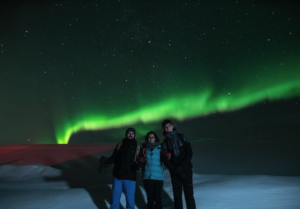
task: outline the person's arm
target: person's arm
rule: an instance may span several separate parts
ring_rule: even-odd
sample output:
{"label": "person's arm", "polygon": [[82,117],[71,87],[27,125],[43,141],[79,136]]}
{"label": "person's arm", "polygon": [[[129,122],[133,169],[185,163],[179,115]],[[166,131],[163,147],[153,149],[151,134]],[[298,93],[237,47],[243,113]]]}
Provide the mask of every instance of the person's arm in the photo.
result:
{"label": "person's arm", "polygon": [[182,173],[185,167],[187,167],[191,161],[193,156],[193,153],[191,145],[185,135],[182,135],[183,141],[184,144],[183,144],[185,151],[185,155],[180,163],[176,166],[175,171],[175,172],[180,173]]}
{"label": "person's arm", "polygon": [[167,148],[165,141],[164,141],[161,146],[162,149],[161,154],[161,159],[166,168],[170,170],[170,171],[174,171],[176,168],[175,164],[170,161],[170,152]]}
{"label": "person's arm", "polygon": [[114,150],[112,155],[110,157],[106,158],[106,160],[102,163],[107,164],[113,164],[115,162],[115,158],[118,151],[119,143],[118,143]]}
{"label": "person's arm", "polygon": [[145,155],[144,150],[145,152],[144,148],[145,149],[143,145],[142,145],[140,149],[139,153],[136,160],[138,164],[139,163],[145,163],[146,161]]}
{"label": "person's arm", "polygon": [[145,153],[144,154],[145,150],[145,147],[142,145],[138,155],[136,159],[137,166],[137,170],[143,170],[145,166],[146,162]]}
{"label": "person's arm", "polygon": [[184,142],[185,150],[186,154],[181,163],[183,166],[184,168],[187,164],[188,165],[189,162],[191,162],[193,155],[193,153],[192,148],[190,142],[186,141]]}
{"label": "person's arm", "polygon": [[115,148],[111,157],[106,157],[103,155],[101,156],[99,160],[98,171],[99,173],[103,173],[102,172],[104,168],[106,173],[106,168],[107,164],[113,164],[114,162],[115,157],[118,150],[119,143],[118,145],[117,143],[117,146]]}

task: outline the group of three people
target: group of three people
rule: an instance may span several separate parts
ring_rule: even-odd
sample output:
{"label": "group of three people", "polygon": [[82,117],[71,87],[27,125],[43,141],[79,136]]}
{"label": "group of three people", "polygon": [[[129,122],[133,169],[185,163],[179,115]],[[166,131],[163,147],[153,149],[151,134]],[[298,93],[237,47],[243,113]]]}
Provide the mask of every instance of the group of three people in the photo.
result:
{"label": "group of three people", "polygon": [[125,133],[125,137],[122,142],[118,143],[112,154],[109,158],[102,156],[99,161],[102,164],[110,164],[114,163],[112,189],[112,199],[110,209],[119,209],[121,194],[124,189],[126,201],[126,209],[135,209],[135,204],[136,172],[138,167],[142,167],[143,181],[147,196],[147,209],[162,209],[162,200],[161,200],[163,185],[165,177],[162,162],[169,171],[173,188],[174,204],[174,209],[183,209],[182,194],[182,189],[184,193],[187,209],[196,209],[195,199],[194,201],[192,164],[191,162],[193,154],[191,146],[185,135],[178,133],[169,119],[165,119],[162,123],[165,139],[161,144],[156,133],[152,131],[148,132],[145,138],[145,142],[140,149],[135,137],[136,132],[134,128],[128,128]]}

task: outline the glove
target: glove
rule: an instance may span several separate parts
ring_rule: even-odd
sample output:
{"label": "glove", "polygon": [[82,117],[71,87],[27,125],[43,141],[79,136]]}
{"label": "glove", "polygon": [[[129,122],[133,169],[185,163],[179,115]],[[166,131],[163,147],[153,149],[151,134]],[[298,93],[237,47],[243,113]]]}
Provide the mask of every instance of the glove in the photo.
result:
{"label": "glove", "polygon": [[102,173],[102,170],[106,168],[106,166],[105,162],[107,161],[108,157],[105,157],[104,155],[102,156],[101,156],[99,160],[98,171],[100,173]]}
{"label": "glove", "polygon": [[106,167],[107,165],[103,163],[100,163],[98,166],[98,172],[101,173],[102,173],[103,169],[107,170],[106,169]]}
{"label": "glove", "polygon": [[105,157],[104,155],[100,157],[99,162],[101,164],[105,163],[107,161],[108,157]]}

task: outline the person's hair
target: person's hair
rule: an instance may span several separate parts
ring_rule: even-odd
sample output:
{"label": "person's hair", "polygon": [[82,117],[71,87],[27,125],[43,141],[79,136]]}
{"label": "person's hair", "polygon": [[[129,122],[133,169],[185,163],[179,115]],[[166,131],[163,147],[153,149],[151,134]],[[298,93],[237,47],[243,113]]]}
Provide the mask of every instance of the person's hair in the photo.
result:
{"label": "person's hair", "polygon": [[169,124],[173,125],[171,120],[169,119],[165,119],[162,123],[162,128],[164,128],[166,124],[171,123]]}
{"label": "person's hair", "polygon": [[145,142],[148,142],[148,138],[150,134],[153,134],[155,137],[155,141],[160,141],[157,135],[154,131],[151,131],[147,133],[145,137]]}
{"label": "person's hair", "polygon": [[136,132],[134,128],[127,128],[125,132],[125,136],[127,136],[127,134],[130,130],[131,131],[135,134],[133,135],[136,135]]}

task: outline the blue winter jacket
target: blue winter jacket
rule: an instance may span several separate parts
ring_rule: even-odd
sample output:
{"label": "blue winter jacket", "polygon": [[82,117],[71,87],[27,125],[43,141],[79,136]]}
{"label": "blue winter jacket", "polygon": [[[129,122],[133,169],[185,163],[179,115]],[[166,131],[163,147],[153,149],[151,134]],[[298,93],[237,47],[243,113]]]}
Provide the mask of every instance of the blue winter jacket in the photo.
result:
{"label": "blue winter jacket", "polygon": [[151,151],[151,149],[147,148],[145,148],[146,165],[145,166],[143,174],[143,179],[162,180],[165,178],[164,173],[163,167],[161,163],[160,155],[161,149],[161,145],[158,146]]}

